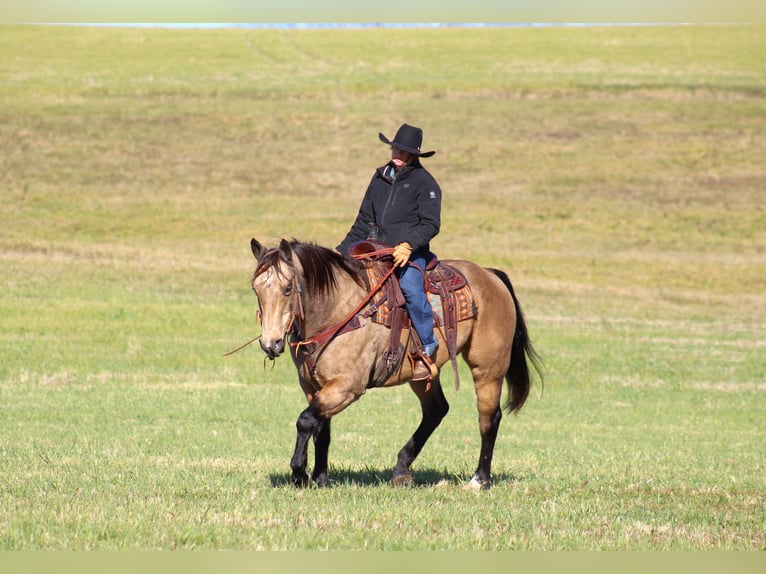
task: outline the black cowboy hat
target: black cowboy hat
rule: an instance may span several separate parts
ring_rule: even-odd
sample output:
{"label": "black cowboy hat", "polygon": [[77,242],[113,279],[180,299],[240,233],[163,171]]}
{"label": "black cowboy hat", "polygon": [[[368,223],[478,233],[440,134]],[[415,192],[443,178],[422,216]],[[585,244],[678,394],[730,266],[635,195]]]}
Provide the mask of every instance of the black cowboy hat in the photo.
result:
{"label": "black cowboy hat", "polygon": [[427,158],[434,155],[436,151],[421,152],[420,147],[422,143],[423,133],[422,129],[404,123],[400,127],[395,136],[393,141],[389,141],[382,133],[379,133],[379,139],[384,143],[396,148],[413,154],[419,157]]}

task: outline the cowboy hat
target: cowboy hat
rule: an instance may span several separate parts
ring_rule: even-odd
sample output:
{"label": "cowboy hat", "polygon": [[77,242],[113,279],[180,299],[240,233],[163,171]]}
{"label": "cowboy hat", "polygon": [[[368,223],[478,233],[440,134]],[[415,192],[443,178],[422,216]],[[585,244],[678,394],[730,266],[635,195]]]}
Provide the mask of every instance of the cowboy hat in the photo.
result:
{"label": "cowboy hat", "polygon": [[427,158],[434,155],[436,151],[421,152],[420,147],[422,143],[423,133],[422,129],[403,123],[394,137],[393,141],[389,141],[382,133],[379,133],[379,139],[384,143],[396,148],[413,154],[419,157]]}

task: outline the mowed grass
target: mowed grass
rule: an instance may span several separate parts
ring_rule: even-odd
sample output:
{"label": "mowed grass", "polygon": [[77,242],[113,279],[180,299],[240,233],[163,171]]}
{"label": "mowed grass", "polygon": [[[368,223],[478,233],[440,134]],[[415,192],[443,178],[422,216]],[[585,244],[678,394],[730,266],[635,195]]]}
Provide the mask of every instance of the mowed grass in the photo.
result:
{"label": "mowed grass", "polygon": [[[135,549],[766,550],[766,184],[766,33],[757,26],[395,30],[161,30],[2,26],[0,41],[0,549]],[[461,363],[463,388],[455,392],[449,367],[442,377],[452,409],[415,464],[415,488],[395,489],[387,484],[397,453],[419,422],[417,400],[407,388],[370,392],[333,421],[330,489],[295,490],[288,481],[296,418],[305,405],[288,358],[270,365],[255,344],[229,357],[221,356],[259,333],[249,281],[254,262],[248,246],[251,236],[269,244],[290,236],[334,247],[350,225],[372,170],[388,156],[376,134],[392,135],[403,120],[425,128],[425,147],[439,152],[426,162],[444,189],[443,230],[432,246],[442,258],[466,258],[507,270],[523,306],[534,344],[546,362],[545,388],[537,382],[521,415],[504,419],[497,442],[493,488],[477,495],[462,489],[477,464],[479,440],[469,374]]]}

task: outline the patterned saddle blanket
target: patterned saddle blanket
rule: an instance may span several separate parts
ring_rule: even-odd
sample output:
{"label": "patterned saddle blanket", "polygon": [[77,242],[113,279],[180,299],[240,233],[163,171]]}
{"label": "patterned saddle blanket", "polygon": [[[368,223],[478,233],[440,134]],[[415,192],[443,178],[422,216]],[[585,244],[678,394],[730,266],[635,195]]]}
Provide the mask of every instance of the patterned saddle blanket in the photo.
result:
{"label": "patterned saddle blanket", "polygon": [[[435,257],[429,261],[425,274],[426,292],[434,313],[434,322],[437,327],[443,327],[445,323],[445,312],[455,311],[455,321],[461,321],[473,318],[476,314],[476,308],[470,288],[461,273],[444,261],[439,261]],[[372,303],[376,310],[369,318],[373,321],[390,327],[394,305],[387,304],[388,297],[385,290],[379,290],[373,298]],[[385,273],[385,267],[380,265],[367,265],[365,269],[368,288],[379,283]],[[444,301],[445,294],[451,300]]]}

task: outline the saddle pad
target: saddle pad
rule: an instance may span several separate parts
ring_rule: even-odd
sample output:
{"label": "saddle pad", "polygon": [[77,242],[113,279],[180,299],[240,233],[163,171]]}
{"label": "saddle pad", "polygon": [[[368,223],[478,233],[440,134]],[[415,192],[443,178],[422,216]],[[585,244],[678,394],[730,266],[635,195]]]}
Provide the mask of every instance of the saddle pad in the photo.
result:
{"label": "saddle pad", "polygon": [[[469,285],[463,281],[463,286],[452,292],[455,297],[455,304],[457,312],[457,321],[468,320],[476,315],[476,308]],[[390,327],[391,321],[391,311],[385,301],[385,293],[381,290],[376,293],[372,300],[372,304],[377,308],[375,312],[370,318],[373,322],[382,324]],[[436,325],[444,325],[443,305],[439,294],[428,291],[427,294],[433,310]],[[365,268],[367,276],[368,285],[376,285],[382,278],[373,265]],[[443,263],[438,263],[437,266],[448,267]],[[449,268],[451,276],[455,273]]]}

